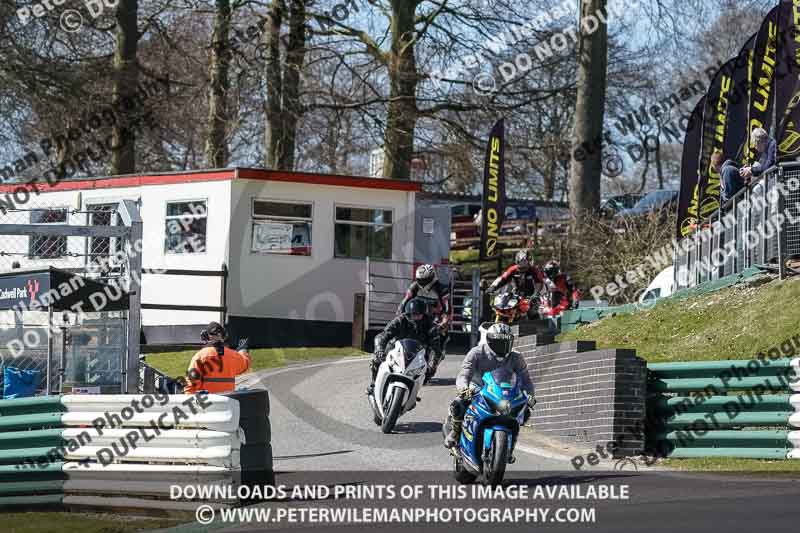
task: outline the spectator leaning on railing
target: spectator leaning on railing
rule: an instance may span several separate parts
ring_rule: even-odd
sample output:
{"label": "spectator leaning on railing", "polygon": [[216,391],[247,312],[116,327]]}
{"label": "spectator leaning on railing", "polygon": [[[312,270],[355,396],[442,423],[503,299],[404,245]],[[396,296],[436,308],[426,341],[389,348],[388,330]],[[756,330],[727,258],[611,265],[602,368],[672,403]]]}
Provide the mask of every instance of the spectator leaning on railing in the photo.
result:
{"label": "spectator leaning on railing", "polygon": [[767,170],[776,164],[777,160],[777,142],[762,128],[757,128],[752,131],[751,138],[751,143],[756,149],[758,156],[758,160],[750,166],[744,167],[740,170],[740,175],[745,179],[745,183],[749,185],[751,178],[760,176]]}
{"label": "spectator leaning on railing", "polygon": [[734,161],[729,159],[723,162],[723,154],[719,151],[715,151],[711,157],[711,163],[714,170],[720,174],[722,187],[722,201],[725,202],[731,198],[741,189],[744,184],[738,167]]}

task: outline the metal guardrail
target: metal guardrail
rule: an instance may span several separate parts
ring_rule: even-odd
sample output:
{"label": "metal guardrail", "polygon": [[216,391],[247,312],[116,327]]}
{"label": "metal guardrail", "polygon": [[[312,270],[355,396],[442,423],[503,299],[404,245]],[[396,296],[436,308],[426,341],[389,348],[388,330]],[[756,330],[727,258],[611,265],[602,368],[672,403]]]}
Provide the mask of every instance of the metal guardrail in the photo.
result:
{"label": "metal guardrail", "polygon": [[648,364],[648,398],[647,435],[650,448],[658,450],[661,455],[676,458],[703,457],[725,457],[779,459],[800,459],[800,406],[800,384],[796,380],[800,366],[800,359],[776,359],[753,370],[753,361],[744,360],[708,361]]}
{"label": "metal guardrail", "polygon": [[787,259],[800,254],[800,223],[796,219],[800,213],[795,211],[793,217],[785,216],[793,207],[800,204],[800,188],[793,189],[786,184],[800,183],[800,163],[783,163],[766,171],[760,180],[741,190],[709,217],[700,221],[692,234],[677,243],[673,260],[675,289],[680,290],[742,272],[751,267],[773,266],[783,278]]}

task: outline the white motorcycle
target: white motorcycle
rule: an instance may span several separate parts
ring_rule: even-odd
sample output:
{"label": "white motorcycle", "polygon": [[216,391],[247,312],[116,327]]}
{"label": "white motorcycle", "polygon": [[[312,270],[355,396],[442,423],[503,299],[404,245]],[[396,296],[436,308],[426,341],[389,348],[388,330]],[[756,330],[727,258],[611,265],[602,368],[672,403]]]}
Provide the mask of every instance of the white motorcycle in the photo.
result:
{"label": "white motorcycle", "polygon": [[368,396],[369,402],[374,414],[374,422],[379,425],[384,433],[390,433],[401,415],[415,408],[418,400],[418,394],[423,385],[428,367],[426,356],[426,347],[418,341],[411,339],[405,339],[396,341],[392,350],[388,352],[385,360],[379,367],[375,382],[374,393]]}

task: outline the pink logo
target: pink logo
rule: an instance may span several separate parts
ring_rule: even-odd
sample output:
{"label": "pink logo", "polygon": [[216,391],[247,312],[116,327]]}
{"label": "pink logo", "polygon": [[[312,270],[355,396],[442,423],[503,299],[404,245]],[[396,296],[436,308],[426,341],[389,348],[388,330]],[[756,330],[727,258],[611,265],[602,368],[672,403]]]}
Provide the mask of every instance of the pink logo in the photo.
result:
{"label": "pink logo", "polygon": [[28,293],[30,297],[30,303],[34,303],[33,302],[40,289],[40,285],[39,281],[34,279],[35,280],[28,280],[27,285]]}

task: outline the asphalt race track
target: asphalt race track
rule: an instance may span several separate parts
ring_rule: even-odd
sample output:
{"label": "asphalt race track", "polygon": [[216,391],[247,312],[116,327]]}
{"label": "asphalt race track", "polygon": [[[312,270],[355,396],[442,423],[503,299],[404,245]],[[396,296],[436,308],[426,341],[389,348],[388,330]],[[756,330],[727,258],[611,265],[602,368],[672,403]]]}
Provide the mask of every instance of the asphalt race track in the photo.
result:
{"label": "asphalt race track", "polygon": [[[411,524],[313,523],[303,520],[292,523],[213,523],[203,528],[179,529],[189,531],[327,531],[346,532],[414,530],[441,531],[486,531],[492,529],[511,531],[693,532],[712,531],[759,533],[767,531],[796,531],[800,515],[800,478],[796,476],[760,476],[744,474],[696,474],[656,471],[641,467],[638,472],[603,470],[575,472],[566,457],[558,459],[538,456],[532,450],[516,452],[517,462],[508,466],[505,485],[523,486],[532,491],[537,487],[576,486],[585,491],[589,486],[626,487],[630,498],[598,500],[566,499],[529,500],[424,498],[417,500],[345,500],[308,498],[258,504],[261,509],[325,507],[334,508],[380,505],[392,508],[409,506],[435,508],[451,506],[526,509],[536,507],[552,509],[549,516],[538,523],[417,523]],[[442,365],[437,380],[423,389],[421,405],[400,419],[396,432],[387,436],[374,424],[364,391],[368,377],[368,362],[364,359],[347,359],[286,368],[247,376],[242,382],[247,387],[262,386],[270,390],[272,439],[277,484],[294,485],[311,484],[368,486],[378,484],[454,485],[449,454],[442,446],[441,423],[454,392],[454,378],[460,365],[460,356],[449,355]],[[595,510],[592,520],[568,523],[553,519],[553,513],[562,506]]]}

